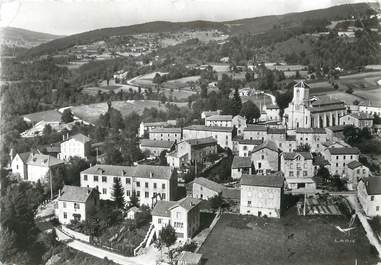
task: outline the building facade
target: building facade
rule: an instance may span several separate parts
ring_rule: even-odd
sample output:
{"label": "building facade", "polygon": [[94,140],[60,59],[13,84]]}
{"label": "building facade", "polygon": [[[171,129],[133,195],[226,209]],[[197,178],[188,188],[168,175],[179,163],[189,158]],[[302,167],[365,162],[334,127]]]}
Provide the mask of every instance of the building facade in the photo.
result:
{"label": "building facade", "polygon": [[140,146],[141,151],[144,153],[149,152],[149,154],[154,156],[157,157],[164,151],[170,152],[174,147],[175,143],[174,141],[158,140],[142,139],[139,146]]}
{"label": "building facade", "polygon": [[366,215],[372,217],[377,216],[381,216],[381,176],[371,177],[364,179],[360,180],[357,188],[358,194],[358,198]]}
{"label": "building facade", "polygon": [[194,125],[186,127],[183,130],[183,140],[196,139],[212,137],[216,139],[218,144],[219,145],[223,148],[228,148],[232,150],[233,148],[233,142],[232,140],[235,135],[233,135],[233,128],[231,127],[222,127],[198,125]]}
{"label": "building facade", "polygon": [[313,178],[314,174],[313,158],[310,152],[285,152],[281,154],[281,170],[284,174],[285,179],[286,183],[286,188],[291,190],[302,189],[316,189],[316,185],[312,178]]}
{"label": "building facade", "polygon": [[253,164],[250,157],[244,157],[234,156],[231,168],[231,175],[232,179],[240,179],[243,174],[253,174]]}
{"label": "building facade", "polygon": [[361,129],[365,128],[369,128],[370,130],[373,126],[373,123],[374,117],[370,114],[363,112],[358,112],[354,113],[351,113],[340,117],[340,124],[343,125],[353,125],[353,126]]}
{"label": "building facade", "polygon": [[331,174],[337,174],[341,175],[341,176],[345,174],[345,170],[348,164],[354,160],[358,161],[359,159],[360,152],[358,148],[354,147],[345,147],[341,148],[328,148],[322,153],[325,157],[325,159],[329,161],[331,165]]}
{"label": "building facade", "polygon": [[279,150],[277,146],[274,142],[270,141],[267,141],[262,144],[254,148],[250,155],[251,159],[252,163],[253,161],[254,169],[256,174],[270,174],[275,171],[279,171]]}
{"label": "building facade", "polygon": [[82,134],[77,134],[65,140],[60,145],[61,150],[58,156],[58,158],[64,160],[68,160],[72,157],[78,157],[83,159],[87,159],[88,154],[89,155],[91,147],[91,139],[88,137]]}
{"label": "building facade", "polygon": [[149,131],[149,139],[152,140],[169,141],[176,142],[180,142],[182,138],[182,130],[181,128],[177,128],[171,127],[173,128],[168,127],[170,128],[154,128]]}
{"label": "building facade", "polygon": [[192,197],[195,198],[202,200],[207,200],[220,195],[222,194],[223,187],[222,185],[208,179],[202,177],[198,177],[197,179],[196,177],[192,183]]}

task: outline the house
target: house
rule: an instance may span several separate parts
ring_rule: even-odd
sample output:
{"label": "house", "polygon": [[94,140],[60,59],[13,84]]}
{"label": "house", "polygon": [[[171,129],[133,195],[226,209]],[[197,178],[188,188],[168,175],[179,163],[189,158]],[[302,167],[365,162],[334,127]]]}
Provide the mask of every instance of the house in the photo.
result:
{"label": "house", "polygon": [[129,210],[128,208],[126,219],[134,220],[135,219],[137,214],[141,212],[141,211],[138,207],[135,206],[131,207]]}
{"label": "house", "polygon": [[38,182],[36,181],[47,182],[49,175],[49,173],[60,167],[64,166],[64,161],[58,159],[52,156],[31,152],[22,153],[16,154],[11,163],[12,173],[20,177],[21,180],[25,181]]}
{"label": "house", "polygon": [[175,168],[180,168],[184,166],[188,163],[201,162],[205,160],[207,156],[213,154],[217,154],[217,140],[212,137],[205,137],[207,138],[190,139],[179,142],[176,148],[173,152],[167,154],[167,163],[171,166]]}
{"label": "house", "polygon": [[267,129],[267,133],[266,140],[270,140],[275,142],[280,141],[284,141],[286,138],[286,129],[284,128],[278,128],[268,127]]}
{"label": "house", "polygon": [[283,191],[284,181],[282,174],[274,174],[272,175],[242,175],[240,184],[241,186],[241,191],[240,214],[249,215],[261,216],[274,217],[280,217],[281,211],[281,203]]}
{"label": "house", "polygon": [[284,174],[286,182],[286,188],[292,190],[301,189],[316,189],[316,184],[312,178],[314,175],[313,158],[310,152],[285,152],[281,154],[281,170]]}
{"label": "house", "polygon": [[177,262],[176,265],[201,265],[202,255],[202,254],[190,252],[188,251],[182,251],[178,257],[176,258]]}
{"label": "house", "polygon": [[263,110],[265,111],[266,115],[265,121],[279,121],[281,120],[280,115],[280,109],[278,105],[274,104],[269,104],[271,105],[264,105]]}
{"label": "house", "polygon": [[74,135],[69,138],[63,140],[63,141],[60,145],[61,152],[59,153],[58,158],[64,160],[68,160],[72,157],[79,157],[83,159],[87,159],[88,154],[89,155],[91,147],[91,139],[85,135],[79,133]]}
{"label": "house", "polygon": [[362,112],[372,115],[378,114],[376,115],[381,116],[381,105],[377,105],[372,103],[366,104],[361,103],[360,105],[359,103],[358,110],[360,112]]}
{"label": "house", "polygon": [[73,186],[65,185],[62,190],[59,194],[57,205],[56,214],[60,223],[65,225],[71,223],[71,221],[76,221],[80,222],[85,221],[88,217],[94,213],[99,204],[99,193],[95,189],[82,187]]}
{"label": "house", "polygon": [[221,113],[221,110],[217,110],[215,111],[204,111],[201,113],[201,117],[202,119],[206,119],[206,118],[211,116],[218,115]]}
{"label": "house", "polygon": [[321,152],[324,148],[325,147],[321,144],[327,141],[327,133],[324,128],[298,128],[295,130],[297,146],[308,144],[311,148],[310,152]]}
{"label": "house", "polygon": [[246,128],[243,131],[243,139],[258,140],[260,140],[264,141],[266,139],[267,135],[267,127],[262,125],[260,125],[248,124]]}
{"label": "house", "polygon": [[55,125],[59,125],[57,124],[61,123],[61,118],[62,114],[59,111],[55,110],[46,110],[48,111],[43,111],[29,114],[23,115],[23,117],[24,121],[33,125],[34,125],[42,121],[44,121],[49,124],[54,126]]}
{"label": "house", "polygon": [[154,156],[159,157],[160,155],[163,151],[167,151],[167,152],[171,151],[175,144],[175,141],[158,140],[142,139],[139,146],[142,152],[144,153],[148,152],[149,154]]}
{"label": "house", "polygon": [[19,135],[23,138],[31,138],[44,135],[44,130],[46,126],[50,126],[52,130],[59,132],[61,132],[64,130],[71,131],[73,127],[75,124],[75,122],[68,123],[64,123],[53,121],[48,122],[43,120],[41,120],[35,124],[29,129],[28,129]]}
{"label": "house", "polygon": [[340,175],[345,174],[345,170],[346,166],[347,165],[354,160],[358,161],[360,152],[358,148],[356,147],[343,147],[341,148],[328,148],[323,152],[323,156],[324,154],[326,160],[328,160],[331,164],[331,173],[334,174],[338,174]]}
{"label": "house", "polygon": [[252,174],[253,168],[253,164],[250,157],[244,157],[234,156],[231,168],[231,177],[234,179],[240,179],[243,173],[244,174]]}
{"label": "house", "polygon": [[143,137],[147,134],[153,129],[157,128],[161,128],[173,126],[176,126],[177,123],[176,120],[167,120],[169,121],[159,122],[141,122],[140,125],[139,130],[139,134],[138,132],[139,137]]}
{"label": "house", "polygon": [[327,168],[330,173],[331,171],[331,165],[329,161],[325,159],[323,155],[319,154],[313,157],[314,177],[316,175],[319,169],[319,168],[323,167]]}
{"label": "house", "polygon": [[183,139],[185,140],[194,139],[198,139],[203,138],[212,137],[216,139],[218,144],[223,148],[228,148],[232,149],[233,145],[232,140],[235,135],[233,135],[233,128],[231,127],[206,126],[204,126],[206,125],[190,125],[192,126],[184,127],[183,130]]}
{"label": "house", "polygon": [[297,146],[296,135],[286,135],[285,139],[280,141],[276,141],[277,145],[278,145],[279,149],[285,152],[291,152],[295,150],[296,150]]}
{"label": "house", "polygon": [[246,122],[246,118],[239,115],[237,115],[233,117],[232,122],[232,126],[237,129],[237,135],[243,135],[243,131],[247,126]]}
{"label": "house", "polygon": [[366,128],[372,128],[374,119],[373,115],[363,112],[357,112],[355,113],[351,113],[340,117],[340,125],[345,125],[343,126],[349,125],[353,125],[353,126],[361,129]]}
{"label": "house", "polygon": [[192,185],[192,197],[195,198],[203,200],[207,200],[214,197],[219,195],[222,193],[223,187],[222,185],[208,179],[202,177],[198,177],[193,180]]}
{"label": "house", "polygon": [[354,160],[347,164],[346,168],[345,169],[345,176],[347,180],[347,188],[350,190],[356,190],[357,185],[360,179],[364,179],[369,177],[370,173],[369,168],[365,166],[360,162],[356,160]]}
{"label": "house", "polygon": [[251,161],[253,162],[256,174],[270,174],[270,173],[275,171],[279,171],[279,150],[276,144],[272,141],[265,141],[264,143],[260,145],[255,147],[251,153],[250,158],[251,156]]}
{"label": "house", "polygon": [[214,115],[205,118],[205,126],[210,126],[227,127],[233,127],[232,122],[233,116],[231,115]]}
{"label": "house", "polygon": [[181,128],[169,127],[167,128],[154,128],[149,131],[149,139],[151,140],[155,140],[168,141],[177,142],[181,141],[182,137],[182,130]]}
{"label": "house", "polygon": [[152,222],[154,226],[157,238],[159,238],[159,235],[162,228],[169,224],[175,229],[178,240],[185,241],[193,237],[198,230],[200,226],[200,212],[199,205],[201,201],[198,199],[190,197],[186,197],[178,201],[158,201],[151,212],[152,216]]}
{"label": "house", "polygon": [[177,174],[175,170],[168,166],[143,165],[129,166],[103,165],[96,165],[85,170],[80,173],[80,186],[85,187],[94,188],[100,192],[100,200],[113,200],[112,194],[114,182],[119,178],[121,181],[125,194],[126,203],[130,201],[130,197],[135,194],[141,205],[153,206],[157,200],[172,200],[176,198],[177,186]]}
{"label": "house", "polygon": [[358,198],[366,215],[371,217],[376,216],[381,216],[381,179],[380,175],[375,177],[371,177],[360,180],[358,184],[357,189]]}
{"label": "house", "polygon": [[261,140],[240,139],[239,139],[238,140],[238,148],[237,146],[238,152],[238,156],[243,157],[248,157],[250,152],[257,146],[263,143],[263,141]]}

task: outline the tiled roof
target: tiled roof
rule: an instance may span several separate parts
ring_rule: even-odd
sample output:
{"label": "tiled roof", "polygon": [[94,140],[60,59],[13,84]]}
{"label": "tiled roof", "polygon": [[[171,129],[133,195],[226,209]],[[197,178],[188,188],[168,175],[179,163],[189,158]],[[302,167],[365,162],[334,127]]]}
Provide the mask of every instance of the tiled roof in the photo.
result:
{"label": "tiled roof", "polygon": [[26,163],[29,157],[30,153],[31,152],[23,152],[25,153],[20,153],[18,154],[23,162]]}
{"label": "tiled roof", "polygon": [[355,168],[363,166],[364,165],[360,162],[355,160],[347,164],[348,168],[352,169],[356,169]]}
{"label": "tiled roof", "polygon": [[233,129],[232,127],[224,127],[214,126],[196,125],[193,125],[186,127],[182,130],[191,130],[206,131],[223,132],[231,133]]}
{"label": "tiled roof", "polygon": [[232,115],[213,115],[208,117],[204,120],[211,121],[231,121],[233,117]]}
{"label": "tiled roof", "polygon": [[178,201],[176,201],[178,202],[169,209],[172,209],[178,206],[179,206],[187,210],[188,211],[192,209],[198,205],[198,204],[202,201],[196,198],[190,197],[186,197],[182,199]]}
{"label": "tiled roof", "polygon": [[343,131],[346,126],[344,125],[337,125],[335,126],[331,126],[326,128],[329,129],[334,132],[338,132]]}
{"label": "tiled roof", "polygon": [[176,143],[173,141],[158,140],[142,139],[140,144],[144,147],[149,147],[164,148],[168,149],[172,148],[172,146]]}
{"label": "tiled roof", "polygon": [[328,148],[330,154],[333,155],[338,155],[355,154],[360,154],[360,150],[356,147],[343,147],[341,148]]}
{"label": "tiled roof", "polygon": [[286,134],[286,129],[284,128],[273,128],[269,127],[267,131],[268,134]]}
{"label": "tiled roof", "polygon": [[35,123],[39,122],[43,120],[47,122],[60,122],[62,114],[60,113],[56,110],[49,110],[45,111],[39,112],[23,115],[23,117],[29,120],[33,123]]}
{"label": "tiled roof", "polygon": [[96,165],[85,170],[80,173],[83,174],[95,174],[113,176],[123,176],[147,178],[162,179],[170,179],[172,175],[173,170],[168,166],[141,165],[140,164],[136,166],[128,166],[106,165]]}
{"label": "tiled roof", "polygon": [[381,178],[380,176],[377,176],[373,177],[365,178],[364,180],[368,195],[381,195]]}
{"label": "tiled roof", "polygon": [[170,217],[170,213],[169,209],[177,203],[174,201],[165,201],[161,200],[159,201],[158,201],[152,211],[152,216],[159,216],[166,217]]}
{"label": "tiled roof", "polygon": [[162,128],[156,128],[152,129],[149,133],[174,133],[181,134],[182,129],[177,127],[166,127]]}
{"label": "tiled roof", "polygon": [[36,154],[38,153],[32,154],[34,153],[29,153],[29,156],[27,160],[26,164],[31,165],[45,167],[49,167],[54,166],[60,164],[64,164],[64,161],[60,160],[55,157],[47,155],[41,154]]}
{"label": "tiled roof", "polygon": [[138,207],[134,206],[132,207],[129,209],[128,208],[128,212],[135,212],[133,213],[141,212],[141,211]]}
{"label": "tiled roof", "polygon": [[241,187],[242,185],[249,186],[260,186],[267,187],[282,188],[284,184],[284,178],[281,174],[265,175],[253,175],[243,174],[241,178]]}
{"label": "tiled roof", "polygon": [[296,133],[311,134],[326,134],[326,132],[324,128],[297,128],[296,131]]}
{"label": "tiled roof", "polygon": [[145,122],[143,123],[145,127],[149,127],[164,126],[168,126],[168,123],[166,122]]}
{"label": "tiled roof", "polygon": [[202,177],[199,177],[194,179],[193,183],[195,183],[205,187],[209,189],[219,193],[222,192],[223,186],[220,184],[210,180]]}
{"label": "tiled roof", "polygon": [[276,143],[272,141],[268,140],[270,141],[266,141],[260,145],[259,145],[255,147],[254,148],[252,152],[253,152],[253,153],[258,151],[264,148],[266,148],[276,152],[278,152],[278,147]]}
{"label": "tiled roof", "polygon": [[211,137],[207,137],[205,138],[192,139],[184,140],[188,143],[193,146],[200,145],[212,145],[217,144],[217,140],[215,138]]}
{"label": "tiled roof", "polygon": [[90,141],[92,141],[90,140],[92,139],[87,136],[80,133],[76,134],[70,137],[71,138],[66,140],[66,141],[72,139],[74,139],[82,143],[86,143]]}
{"label": "tiled roof", "polygon": [[319,155],[317,157],[316,155],[313,159],[313,165],[322,166],[330,165],[330,162],[323,157],[324,156]]}
{"label": "tiled roof", "polygon": [[244,131],[267,131],[267,127],[262,125],[260,125],[248,124],[246,128],[244,128]]}
{"label": "tiled roof", "polygon": [[294,86],[295,87],[306,88],[310,88],[310,87],[307,83],[303,81],[301,81],[297,82]]}
{"label": "tiled roof", "polygon": [[313,158],[311,153],[309,152],[286,152],[282,153],[282,154],[285,160],[293,160],[299,155],[303,156],[305,160],[312,160],[312,158]]}
{"label": "tiled roof", "polygon": [[258,139],[240,139],[238,140],[239,144],[254,145],[259,145],[263,143],[263,141]]}
{"label": "tiled roof", "polygon": [[356,112],[358,113],[354,113],[348,114],[351,116],[357,119],[362,120],[373,120],[374,118],[373,116],[367,113],[361,112]]}
{"label": "tiled roof", "polygon": [[62,190],[61,193],[60,197],[57,199],[60,201],[67,201],[83,203],[87,201],[88,198],[93,190],[92,188],[73,186],[65,185]]}
{"label": "tiled roof", "polygon": [[296,135],[286,135],[286,141],[296,141]]}
{"label": "tiled roof", "polygon": [[234,156],[232,164],[232,169],[243,168],[247,168],[251,167],[252,162],[251,161],[250,157],[244,157]]}

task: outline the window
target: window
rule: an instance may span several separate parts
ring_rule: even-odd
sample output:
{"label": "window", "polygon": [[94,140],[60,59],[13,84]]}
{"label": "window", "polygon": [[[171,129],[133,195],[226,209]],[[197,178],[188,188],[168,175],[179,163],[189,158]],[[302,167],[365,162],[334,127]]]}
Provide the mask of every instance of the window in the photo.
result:
{"label": "window", "polygon": [[307,171],[303,171],[303,176],[307,176]]}
{"label": "window", "polygon": [[106,176],[102,176],[102,182],[107,182],[107,177]]}
{"label": "window", "polygon": [[261,159],[264,160],[265,158],[265,156],[263,155],[261,155]]}
{"label": "window", "polygon": [[149,192],[145,192],[145,198],[149,198]]}
{"label": "window", "polygon": [[145,182],[145,188],[148,188],[149,187],[149,183],[147,182]]}
{"label": "window", "polygon": [[136,196],[139,197],[140,197],[140,191],[136,191]]}
{"label": "window", "polygon": [[165,189],[165,184],[163,182],[162,187],[162,189]]}
{"label": "window", "polygon": [[357,169],[357,174],[360,174],[360,169]]}
{"label": "window", "polygon": [[67,219],[67,213],[65,211],[63,214],[64,219]]}
{"label": "window", "polygon": [[156,189],[157,187],[157,183],[153,183],[153,188]]}
{"label": "window", "polygon": [[258,163],[258,167],[260,170],[261,166],[261,163]]}
{"label": "window", "polygon": [[161,199],[164,200],[166,199],[166,194],[164,193],[162,193]]}
{"label": "window", "polygon": [[292,171],[290,171],[289,174],[290,177],[293,177],[294,176],[294,172]]}
{"label": "window", "polygon": [[338,158],[340,157],[336,156],[336,160],[340,159]]}
{"label": "window", "polygon": [[102,189],[102,194],[107,194],[107,189],[105,188]]}
{"label": "window", "polygon": [[140,182],[138,182],[140,181],[136,182],[136,186],[139,187],[140,187]]}
{"label": "window", "polygon": [[343,157],[344,161],[346,158],[345,154]]}
{"label": "window", "polygon": [[248,206],[251,206],[251,201],[248,201],[247,205],[248,203]]}
{"label": "window", "polygon": [[161,224],[162,223],[162,219],[160,218],[158,218],[158,224]]}
{"label": "window", "polygon": [[80,209],[80,205],[78,203],[74,203],[74,209]]}
{"label": "window", "polygon": [[338,163],[336,163],[336,167],[338,167]]}
{"label": "window", "polygon": [[376,211],[379,211],[380,207],[381,206],[376,206]]}
{"label": "window", "polygon": [[118,177],[113,177],[113,181],[115,184],[118,180]]}
{"label": "window", "polygon": [[88,180],[88,176],[86,175],[84,175],[84,181],[87,181]]}
{"label": "window", "polygon": [[131,190],[127,190],[126,193],[126,194],[128,197],[131,196],[130,191]]}
{"label": "window", "polygon": [[363,169],[363,174],[367,173],[366,172],[366,169]]}
{"label": "window", "polygon": [[182,217],[182,213],[180,212],[176,212],[176,218],[179,219]]}
{"label": "window", "polygon": [[126,178],[126,184],[130,184],[131,183],[131,179],[130,178]]}
{"label": "window", "polygon": [[374,201],[374,196],[371,196],[371,201]]}
{"label": "window", "polygon": [[66,208],[66,202],[63,202],[63,208]]}

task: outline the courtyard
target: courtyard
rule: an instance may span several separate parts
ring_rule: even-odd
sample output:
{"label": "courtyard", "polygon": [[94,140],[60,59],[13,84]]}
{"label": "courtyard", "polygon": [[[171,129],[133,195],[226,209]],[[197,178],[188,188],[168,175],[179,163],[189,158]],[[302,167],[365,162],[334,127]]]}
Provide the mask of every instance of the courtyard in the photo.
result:
{"label": "courtyard", "polygon": [[376,252],[369,243],[364,231],[358,221],[354,222],[355,229],[345,233],[339,231],[336,227],[347,228],[349,221],[344,215],[334,216],[297,216],[295,206],[287,211],[281,219],[257,218],[259,217],[224,214],[216,225],[199,252],[203,254],[204,264],[209,265],[223,265],[234,264],[238,265],[255,264],[269,264],[273,265],[280,264],[330,264],[357,264],[372,264],[376,264],[378,260]]}

